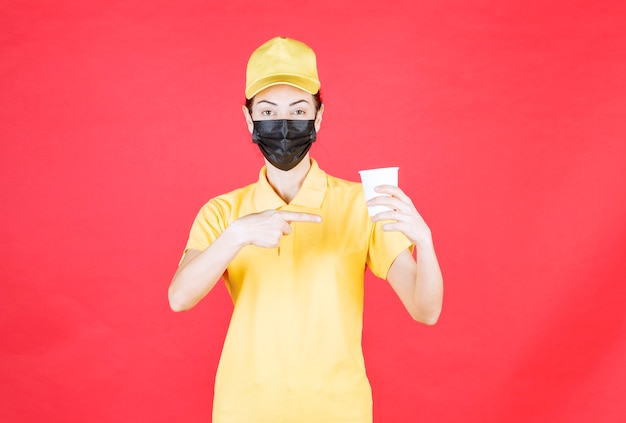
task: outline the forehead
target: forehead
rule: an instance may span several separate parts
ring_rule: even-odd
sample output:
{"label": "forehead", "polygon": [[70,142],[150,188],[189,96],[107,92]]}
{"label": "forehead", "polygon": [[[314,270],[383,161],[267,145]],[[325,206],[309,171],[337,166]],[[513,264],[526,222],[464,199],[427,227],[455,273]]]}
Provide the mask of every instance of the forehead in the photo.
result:
{"label": "forehead", "polygon": [[304,100],[313,106],[314,102],[314,98],[312,94],[298,88],[284,84],[281,84],[269,87],[258,93],[254,98],[254,104],[255,104],[261,101],[267,101],[279,105],[290,104],[299,101]]}

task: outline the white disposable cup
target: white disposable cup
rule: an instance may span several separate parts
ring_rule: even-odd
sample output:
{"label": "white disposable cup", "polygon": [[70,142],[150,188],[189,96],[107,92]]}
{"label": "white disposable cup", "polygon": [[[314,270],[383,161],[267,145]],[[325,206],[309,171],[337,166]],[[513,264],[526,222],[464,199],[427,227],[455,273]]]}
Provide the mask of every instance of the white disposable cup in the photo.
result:
{"label": "white disposable cup", "polygon": [[[366,201],[376,196],[387,195],[373,191],[375,187],[381,185],[389,185],[398,186],[398,173],[399,167],[388,167],[384,168],[380,168],[364,170],[359,171]],[[383,206],[373,206],[368,208],[369,215],[372,216],[383,211],[391,210],[389,207]]]}

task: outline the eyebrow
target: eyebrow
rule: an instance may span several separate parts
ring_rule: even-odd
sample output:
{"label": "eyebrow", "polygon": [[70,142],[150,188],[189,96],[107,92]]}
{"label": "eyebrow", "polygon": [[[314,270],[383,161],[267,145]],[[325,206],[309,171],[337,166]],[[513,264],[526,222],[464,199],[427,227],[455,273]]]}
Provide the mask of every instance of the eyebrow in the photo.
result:
{"label": "eyebrow", "polygon": [[[289,107],[296,105],[303,102],[309,104],[308,100],[302,99],[300,100],[299,100],[289,104]],[[267,100],[261,100],[256,104],[267,103],[274,106],[278,106],[279,105],[275,103]]]}
{"label": "eyebrow", "polygon": [[302,99],[300,100],[299,100],[288,105],[290,106],[290,107],[303,102],[308,104],[309,102],[303,99]]}

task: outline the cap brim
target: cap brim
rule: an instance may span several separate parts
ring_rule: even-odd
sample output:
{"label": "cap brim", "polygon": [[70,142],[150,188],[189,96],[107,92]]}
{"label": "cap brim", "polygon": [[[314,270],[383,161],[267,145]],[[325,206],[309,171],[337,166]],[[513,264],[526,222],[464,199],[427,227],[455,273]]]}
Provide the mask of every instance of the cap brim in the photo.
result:
{"label": "cap brim", "polygon": [[317,94],[320,88],[320,84],[318,80],[298,75],[282,74],[277,74],[264,77],[254,82],[247,87],[245,91],[246,98],[250,99],[263,90],[272,86],[283,84],[289,85],[303,90],[313,95]]}

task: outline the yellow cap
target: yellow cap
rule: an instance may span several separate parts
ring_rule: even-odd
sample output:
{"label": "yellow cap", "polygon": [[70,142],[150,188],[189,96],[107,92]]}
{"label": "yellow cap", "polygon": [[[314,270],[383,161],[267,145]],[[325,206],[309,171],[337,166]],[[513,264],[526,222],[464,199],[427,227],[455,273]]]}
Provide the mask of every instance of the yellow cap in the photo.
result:
{"label": "yellow cap", "polygon": [[303,90],[314,95],[319,91],[321,85],[319,80],[316,63],[316,57],[314,51],[304,43],[290,38],[282,37],[277,37],[268,41],[255,50],[249,58],[246,73],[246,84],[245,95],[248,100],[264,89],[279,84],[287,84]]}

